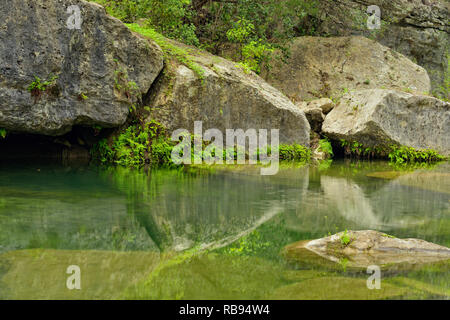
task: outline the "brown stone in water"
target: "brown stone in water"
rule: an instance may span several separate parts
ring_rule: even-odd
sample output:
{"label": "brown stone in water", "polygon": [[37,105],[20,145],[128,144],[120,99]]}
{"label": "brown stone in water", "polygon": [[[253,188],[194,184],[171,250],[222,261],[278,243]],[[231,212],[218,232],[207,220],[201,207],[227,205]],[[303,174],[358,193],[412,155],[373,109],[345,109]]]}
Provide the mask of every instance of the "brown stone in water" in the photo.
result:
{"label": "brown stone in water", "polygon": [[303,253],[307,250],[329,261],[340,263],[344,258],[348,260],[347,266],[357,268],[366,268],[371,265],[385,266],[400,265],[420,265],[449,260],[450,258],[450,249],[446,247],[435,244],[419,239],[401,239],[393,237],[381,232],[370,230],[363,231],[348,231],[347,235],[350,240],[349,244],[343,244],[341,240],[343,232],[324,238],[308,241],[302,241],[288,246],[284,249],[288,254],[288,259],[295,260],[296,252]]}

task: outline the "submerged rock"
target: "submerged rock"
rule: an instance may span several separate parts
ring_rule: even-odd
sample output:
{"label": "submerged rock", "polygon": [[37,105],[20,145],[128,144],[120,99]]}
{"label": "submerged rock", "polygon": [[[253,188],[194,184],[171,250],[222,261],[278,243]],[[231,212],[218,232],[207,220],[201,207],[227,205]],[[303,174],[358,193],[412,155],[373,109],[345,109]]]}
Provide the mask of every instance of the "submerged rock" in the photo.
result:
{"label": "submerged rock", "polygon": [[[79,0],[74,0],[69,3],[56,0],[11,0],[2,2],[0,9],[0,127],[12,131],[52,135],[61,135],[70,131],[73,125],[113,127],[123,124],[128,116],[130,106],[138,96],[146,93],[163,67],[162,51],[155,43],[137,37],[120,21],[107,15],[104,8],[96,4]],[[76,17],[76,11],[68,11],[70,4],[79,7],[81,22],[79,30],[70,17]],[[41,88],[29,92],[28,88],[33,82]]]}
{"label": "submerged rock", "polygon": [[288,63],[276,61],[268,73],[263,75],[266,80],[293,100],[298,101],[323,97],[340,96],[345,91],[359,89],[367,89],[384,87],[388,89],[409,89],[423,93],[430,91],[430,80],[426,70],[414,63],[404,56],[372,40],[354,35],[353,37],[333,37],[329,38],[313,37],[303,37],[295,39],[290,47],[291,53]]}
{"label": "submerged rock", "polygon": [[[363,231],[349,231],[345,234],[343,232],[324,238],[308,241],[303,241],[290,245],[286,248],[287,256],[295,259],[296,252],[309,251],[329,261],[340,263],[344,260],[347,267],[358,268],[366,268],[371,265],[376,265],[382,267],[389,268],[395,266],[413,266],[448,260],[450,259],[450,250],[449,248],[418,239],[399,239],[377,231],[367,230]],[[301,259],[301,255],[296,257]]]}
{"label": "submerged rock", "polygon": [[368,147],[383,145],[403,145],[419,149],[433,149],[445,155],[450,155],[450,103],[425,95],[417,95],[405,92],[390,90],[375,89],[358,91],[345,95],[337,106],[327,115],[322,127],[323,132],[330,138],[336,140],[356,141]]}

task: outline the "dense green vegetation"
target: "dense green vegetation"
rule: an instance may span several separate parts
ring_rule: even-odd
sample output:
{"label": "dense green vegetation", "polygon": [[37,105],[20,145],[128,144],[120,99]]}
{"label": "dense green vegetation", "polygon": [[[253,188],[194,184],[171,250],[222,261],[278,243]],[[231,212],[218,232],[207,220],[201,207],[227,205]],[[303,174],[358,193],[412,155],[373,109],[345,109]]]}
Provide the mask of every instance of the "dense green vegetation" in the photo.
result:
{"label": "dense green vegetation", "polygon": [[108,13],[120,19],[126,23],[133,23],[138,21],[142,25],[153,30],[156,34],[150,35],[157,43],[158,36],[154,37],[158,33],[170,38],[207,50],[212,53],[229,57],[239,62],[245,67],[257,72],[261,71],[262,64],[269,68],[269,54],[275,49],[281,49],[285,57],[288,53],[286,43],[295,37],[303,35],[312,35],[315,31],[315,17],[318,13],[318,4],[316,0],[268,0],[263,3],[259,0],[213,1],[197,0],[94,0],[106,7]]}
{"label": "dense green vegetation", "polygon": [[[156,167],[165,166],[171,167],[176,165],[172,161],[171,155],[178,142],[171,140],[165,128],[159,123],[155,121],[150,121],[144,124],[132,124],[114,136],[109,139],[104,139],[98,142],[91,150],[91,154],[95,160],[103,164],[116,164],[127,167],[140,167],[149,164]],[[309,148],[296,144],[289,145],[281,144],[278,149],[280,160],[289,161],[299,161],[306,162],[311,159],[311,151]],[[226,160],[230,158],[237,161],[241,155],[246,159],[250,158],[249,153],[236,146],[231,149],[224,149],[222,159]],[[194,141],[195,137],[191,135],[191,149],[192,161],[197,154],[194,151]],[[208,155],[204,154],[209,143],[203,142],[201,158],[205,159]],[[265,151],[269,156],[273,150],[269,149]],[[257,158],[260,159],[260,151],[257,149]],[[210,155],[215,156],[215,149]]]}
{"label": "dense green vegetation", "polygon": [[138,125],[131,125],[115,138],[112,138],[112,142],[110,145],[106,139],[100,141],[91,151],[93,156],[103,164],[112,163],[130,167],[139,167],[145,164],[151,164],[156,166],[170,164],[171,153],[173,146],[168,140],[163,127],[157,122],[152,121],[141,127]]}
{"label": "dense green vegetation", "polygon": [[345,155],[357,158],[364,158],[368,159],[379,158],[388,158],[390,162],[399,165],[410,163],[432,163],[446,160],[446,157],[431,149],[427,149],[419,150],[411,147],[391,145],[387,146],[380,146],[368,147],[363,144],[356,141],[350,142],[345,140],[341,140],[341,146],[344,150]]}

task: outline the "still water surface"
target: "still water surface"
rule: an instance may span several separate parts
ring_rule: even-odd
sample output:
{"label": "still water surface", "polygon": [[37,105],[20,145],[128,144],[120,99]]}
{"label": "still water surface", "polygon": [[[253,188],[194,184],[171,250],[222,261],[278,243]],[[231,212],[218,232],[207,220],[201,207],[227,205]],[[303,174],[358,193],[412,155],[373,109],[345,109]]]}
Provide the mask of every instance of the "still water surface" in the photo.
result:
{"label": "still water surface", "polygon": [[[351,272],[340,264],[333,268],[291,262],[282,253],[283,247],[296,241],[318,238],[347,229],[354,230],[374,229],[402,238],[415,237],[450,247],[450,165],[446,163],[424,170],[399,171],[384,162],[357,162],[336,161],[319,165],[285,164],[276,176],[260,176],[258,168],[246,167],[161,170],[146,171],[88,166],[4,164],[0,165],[0,299],[94,299],[134,298],[147,299],[449,299],[450,265],[446,263],[395,273],[383,274],[381,290],[368,290],[366,284],[368,276],[365,272]],[[67,290],[67,269],[69,265],[78,265],[81,271],[81,290]]]}

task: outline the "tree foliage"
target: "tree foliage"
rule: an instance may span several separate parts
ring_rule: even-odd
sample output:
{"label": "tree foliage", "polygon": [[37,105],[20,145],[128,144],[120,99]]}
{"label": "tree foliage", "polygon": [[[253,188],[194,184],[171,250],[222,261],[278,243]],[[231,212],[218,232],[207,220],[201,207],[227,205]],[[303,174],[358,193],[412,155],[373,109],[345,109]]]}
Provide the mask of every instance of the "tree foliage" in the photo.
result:
{"label": "tree foliage", "polygon": [[218,55],[225,55],[234,59],[252,70],[259,72],[261,65],[269,65],[268,57],[274,49],[280,49],[286,53],[286,45],[289,40],[296,36],[313,34],[315,29],[313,24],[308,24],[310,18],[318,15],[318,2],[314,0],[92,0],[104,5],[109,13],[127,23],[132,23],[141,20],[149,27],[169,38],[175,39],[190,45],[194,45]]}

